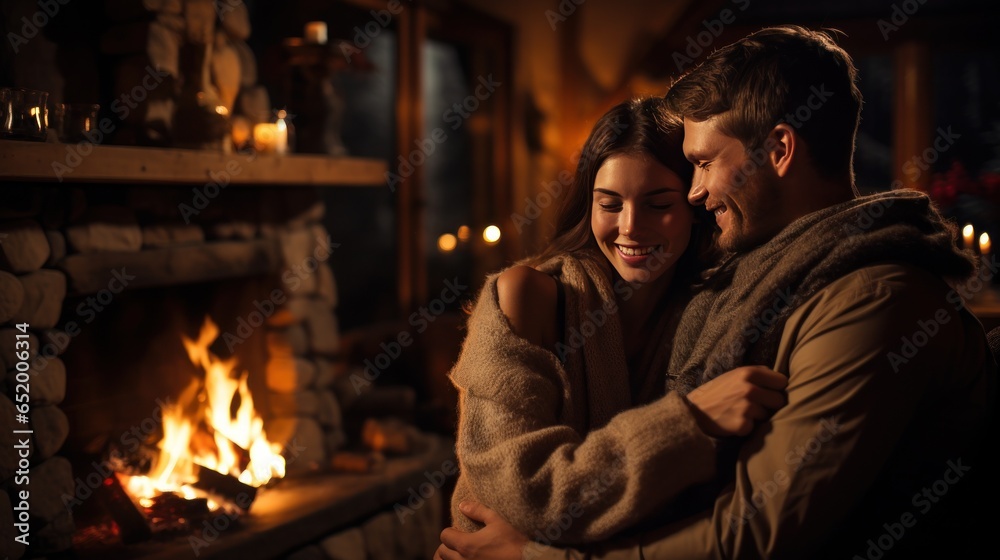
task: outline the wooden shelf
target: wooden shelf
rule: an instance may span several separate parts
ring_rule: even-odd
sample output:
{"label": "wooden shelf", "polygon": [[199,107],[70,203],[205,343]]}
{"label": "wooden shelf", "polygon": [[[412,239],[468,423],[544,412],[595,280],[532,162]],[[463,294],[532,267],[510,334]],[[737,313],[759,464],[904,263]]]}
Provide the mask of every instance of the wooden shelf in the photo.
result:
{"label": "wooden shelf", "polygon": [[75,144],[47,143],[0,140],[0,181],[94,182],[130,184],[203,184],[213,182],[223,183],[228,175],[229,184],[243,185],[328,186],[374,187],[385,186],[386,163],[382,160],[346,157],[331,157],[315,155],[276,155],[230,154],[193,150],[86,145],[82,150]]}

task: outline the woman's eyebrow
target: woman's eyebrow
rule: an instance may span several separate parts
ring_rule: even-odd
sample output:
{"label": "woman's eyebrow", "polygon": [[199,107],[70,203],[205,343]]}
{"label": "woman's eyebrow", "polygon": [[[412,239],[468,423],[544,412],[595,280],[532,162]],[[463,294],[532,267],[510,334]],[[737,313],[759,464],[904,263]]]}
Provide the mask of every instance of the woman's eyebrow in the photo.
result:
{"label": "woman's eyebrow", "polygon": [[611,196],[619,197],[619,199],[622,195],[616,192],[607,189],[599,188],[594,188],[592,191],[597,192]]}
{"label": "woman's eyebrow", "polygon": [[[642,194],[642,196],[653,196],[665,193],[680,192],[684,192],[680,189],[661,188],[655,190],[649,191]],[[618,197],[622,197],[622,195],[616,192],[607,189],[599,188],[594,188],[593,191],[612,196]]]}

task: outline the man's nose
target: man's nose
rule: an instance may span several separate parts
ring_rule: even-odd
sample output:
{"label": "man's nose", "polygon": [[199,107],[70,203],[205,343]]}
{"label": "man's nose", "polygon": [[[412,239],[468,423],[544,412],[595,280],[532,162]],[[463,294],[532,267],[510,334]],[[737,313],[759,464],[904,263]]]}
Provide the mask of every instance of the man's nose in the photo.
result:
{"label": "man's nose", "polygon": [[689,203],[693,205],[703,205],[707,196],[707,192],[702,185],[693,184],[687,196]]}

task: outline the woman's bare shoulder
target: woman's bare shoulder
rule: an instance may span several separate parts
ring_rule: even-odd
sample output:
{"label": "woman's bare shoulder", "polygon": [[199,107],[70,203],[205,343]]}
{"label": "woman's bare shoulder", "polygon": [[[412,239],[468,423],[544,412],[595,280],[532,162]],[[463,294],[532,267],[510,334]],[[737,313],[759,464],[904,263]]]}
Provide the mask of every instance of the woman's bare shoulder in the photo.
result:
{"label": "woman's bare shoulder", "polygon": [[525,265],[519,265],[509,268],[500,274],[497,281],[498,302],[501,310],[508,319],[515,334],[535,344],[551,349],[559,339],[556,317],[558,296],[556,280],[547,274]]}

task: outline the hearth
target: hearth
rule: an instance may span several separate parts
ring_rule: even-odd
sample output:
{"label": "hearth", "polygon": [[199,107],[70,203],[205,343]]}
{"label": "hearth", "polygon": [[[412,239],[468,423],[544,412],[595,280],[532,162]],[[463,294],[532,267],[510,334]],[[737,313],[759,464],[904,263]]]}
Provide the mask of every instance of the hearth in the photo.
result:
{"label": "hearth", "polygon": [[[338,246],[322,225],[326,211],[314,187],[233,188],[187,224],[175,223],[177,208],[192,197],[192,186],[56,185],[30,183],[3,187],[9,201],[0,212],[0,283],[13,286],[17,301],[0,301],[3,370],[13,369],[14,323],[29,324],[31,392],[31,545],[6,551],[13,558],[71,550],[80,558],[278,557],[299,551],[354,550],[366,558],[427,558],[433,551],[442,520],[445,485],[455,468],[451,442],[410,427],[415,402],[412,388],[383,389],[350,382],[363,374],[344,359],[336,317],[337,291],[329,263]],[[14,379],[6,379],[5,409],[13,407]],[[0,504],[0,517],[14,511],[14,505]],[[7,479],[16,465],[2,464]]]}

